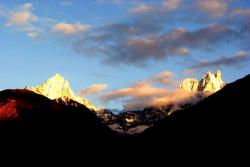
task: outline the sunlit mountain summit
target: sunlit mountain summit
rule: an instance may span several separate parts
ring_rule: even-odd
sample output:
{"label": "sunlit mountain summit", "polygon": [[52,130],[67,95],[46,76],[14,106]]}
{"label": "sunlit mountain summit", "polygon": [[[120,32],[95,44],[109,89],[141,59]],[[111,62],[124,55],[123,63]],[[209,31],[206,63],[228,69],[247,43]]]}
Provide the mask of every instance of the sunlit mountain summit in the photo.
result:
{"label": "sunlit mountain summit", "polygon": [[212,74],[212,73],[208,71],[202,78],[200,81],[199,79],[199,81],[194,78],[187,78],[182,81],[180,85],[180,89],[181,88],[188,91],[197,92],[203,92],[212,93],[216,92],[222,88],[223,88],[225,84],[224,83],[222,80],[222,75],[220,70],[219,70],[214,74]]}
{"label": "sunlit mountain summit", "polygon": [[98,111],[99,109],[86,99],[75,95],[71,89],[68,81],[64,79],[61,75],[57,74],[56,74],[50,78],[45,82],[42,85],[30,88],[27,89],[31,90],[36,93],[45,96],[50,99],[55,100],[61,100],[65,103],[67,104],[70,100],[72,100],[84,105],[88,108],[95,111]]}

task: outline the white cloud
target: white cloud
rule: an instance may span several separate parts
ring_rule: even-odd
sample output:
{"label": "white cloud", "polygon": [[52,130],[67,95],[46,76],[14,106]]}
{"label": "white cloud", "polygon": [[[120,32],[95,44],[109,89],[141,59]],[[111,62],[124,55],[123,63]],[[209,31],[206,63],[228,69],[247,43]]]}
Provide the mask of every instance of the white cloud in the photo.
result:
{"label": "white cloud", "polygon": [[39,35],[40,31],[40,27],[36,26],[35,23],[37,23],[39,21],[39,17],[35,15],[32,11],[33,9],[33,4],[29,3],[25,3],[13,10],[7,10],[6,8],[1,16],[7,19],[6,26],[9,27],[14,27],[21,31],[25,32],[27,35],[28,36],[32,38],[37,38]]}
{"label": "white cloud", "polygon": [[36,21],[38,20],[37,16],[36,16],[31,13],[27,11],[21,11],[19,12],[14,12],[10,15],[7,25],[9,26],[11,25],[24,26],[31,23],[31,22]]}
{"label": "white cloud", "polygon": [[31,3],[26,3],[20,6],[15,10],[14,11],[10,11],[8,15],[8,20],[7,25],[9,26],[13,25],[22,26],[27,26],[27,25],[32,23],[33,22],[38,21],[38,17],[37,16],[33,14],[31,10],[32,10],[33,6]]}
{"label": "white cloud", "polygon": [[88,31],[90,28],[90,26],[86,24],[77,23],[73,24],[68,23],[64,22],[59,22],[61,23],[57,23],[52,29],[53,32],[60,33],[66,36],[71,35],[73,35]]}

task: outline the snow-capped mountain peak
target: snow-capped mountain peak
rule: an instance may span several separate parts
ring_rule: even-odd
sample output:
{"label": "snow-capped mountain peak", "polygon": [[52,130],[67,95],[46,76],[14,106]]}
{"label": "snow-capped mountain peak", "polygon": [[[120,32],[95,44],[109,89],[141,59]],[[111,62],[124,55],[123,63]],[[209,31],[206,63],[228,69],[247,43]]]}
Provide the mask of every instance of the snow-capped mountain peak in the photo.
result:
{"label": "snow-capped mountain peak", "polygon": [[92,110],[96,111],[99,109],[92,104],[86,99],[75,95],[71,89],[68,81],[64,79],[61,75],[57,74],[56,74],[53,76],[45,82],[40,86],[33,87],[27,89],[34,91],[34,92],[45,96],[53,100],[60,99],[64,102],[67,103],[70,99],[75,101],[86,106],[88,108]]}

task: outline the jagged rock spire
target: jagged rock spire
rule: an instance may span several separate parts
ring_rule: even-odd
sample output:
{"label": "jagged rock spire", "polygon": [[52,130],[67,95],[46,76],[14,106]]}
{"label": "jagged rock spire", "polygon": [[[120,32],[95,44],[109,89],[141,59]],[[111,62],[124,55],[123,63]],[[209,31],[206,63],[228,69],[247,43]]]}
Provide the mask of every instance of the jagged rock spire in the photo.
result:
{"label": "jagged rock spire", "polygon": [[192,91],[211,92],[215,92],[221,89],[224,85],[224,84],[221,78],[222,75],[220,70],[219,70],[214,74],[213,74],[209,71],[204,75],[200,81],[199,81],[194,78],[190,78],[184,79],[180,85],[180,88],[184,89],[188,91]]}

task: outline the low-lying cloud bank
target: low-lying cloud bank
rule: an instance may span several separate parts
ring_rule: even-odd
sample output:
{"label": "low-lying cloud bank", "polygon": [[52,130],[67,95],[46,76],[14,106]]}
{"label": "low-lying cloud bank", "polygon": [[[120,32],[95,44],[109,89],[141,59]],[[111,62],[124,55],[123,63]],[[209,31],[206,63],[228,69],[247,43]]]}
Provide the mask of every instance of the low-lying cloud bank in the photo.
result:
{"label": "low-lying cloud bank", "polygon": [[[173,79],[174,74],[168,71],[164,71],[146,79],[138,82],[126,88],[114,90],[110,92],[104,93],[100,96],[101,100],[105,103],[109,103],[109,102],[121,100],[123,104],[123,110],[131,110],[142,109],[147,107],[160,106],[171,104],[175,104],[176,105],[186,103],[196,103],[199,99],[196,92],[190,92],[182,89],[178,89],[173,90],[167,89],[167,86],[173,86],[173,82],[176,87],[179,82]],[[156,87],[156,83],[160,84],[161,86]]]}
{"label": "low-lying cloud bank", "polygon": [[88,86],[88,87],[81,90],[80,91],[78,94],[80,94],[78,95],[84,97],[87,96],[94,95],[99,93],[108,87],[108,85],[104,84],[95,84]]}

